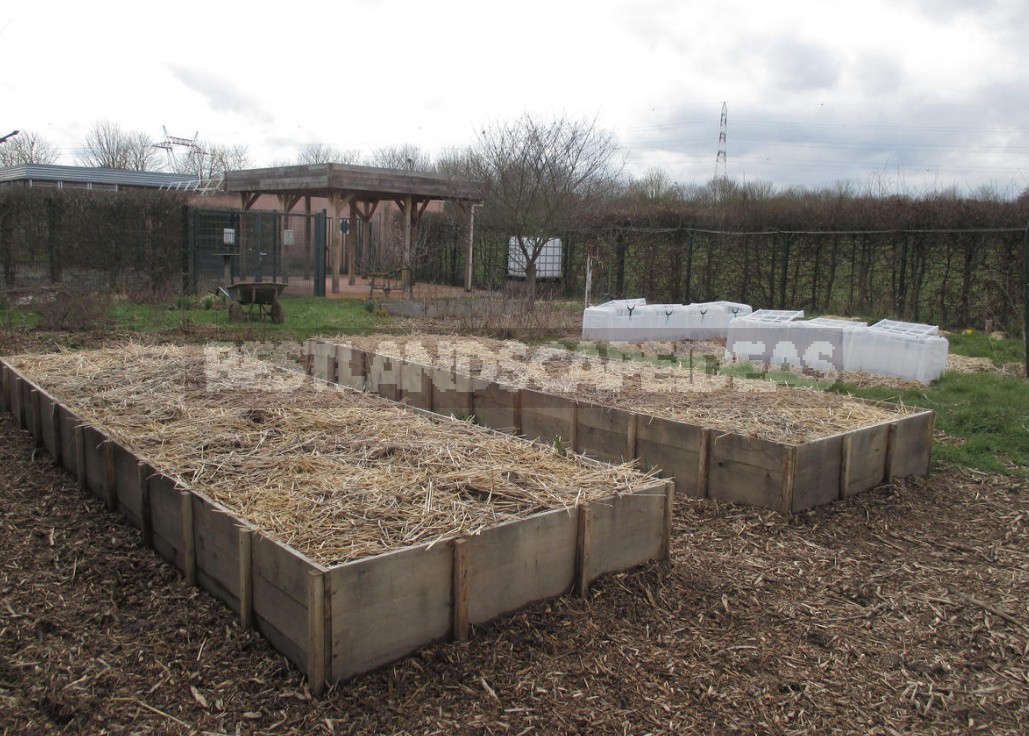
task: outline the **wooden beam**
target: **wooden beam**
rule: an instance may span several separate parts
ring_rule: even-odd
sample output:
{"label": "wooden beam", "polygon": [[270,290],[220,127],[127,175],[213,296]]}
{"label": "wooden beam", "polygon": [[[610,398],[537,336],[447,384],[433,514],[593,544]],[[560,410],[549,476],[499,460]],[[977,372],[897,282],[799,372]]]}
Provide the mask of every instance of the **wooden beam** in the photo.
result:
{"label": "wooden beam", "polygon": [[242,629],[252,629],[254,625],[252,565],[252,542],[251,538],[252,530],[244,526],[238,526],[237,548],[238,552],[239,576],[239,621]]}
{"label": "wooden beam", "polygon": [[576,567],[575,594],[580,597],[586,597],[590,581],[590,566],[592,531],[592,511],[589,504],[578,504],[576,551]]}
{"label": "wooden beam", "polygon": [[469,632],[468,603],[468,570],[467,541],[462,538],[458,538],[453,541],[452,615],[453,638],[457,641],[467,641]]}
{"label": "wooden beam", "polygon": [[322,570],[309,570],[307,603],[308,621],[307,664],[307,673],[309,688],[312,694],[321,695],[325,688],[325,664],[326,660],[325,643],[325,577]]}
{"label": "wooden beam", "polygon": [[192,493],[187,490],[182,490],[179,495],[182,530],[183,558],[183,570],[186,583],[195,587],[197,583],[197,571],[192,498]]}

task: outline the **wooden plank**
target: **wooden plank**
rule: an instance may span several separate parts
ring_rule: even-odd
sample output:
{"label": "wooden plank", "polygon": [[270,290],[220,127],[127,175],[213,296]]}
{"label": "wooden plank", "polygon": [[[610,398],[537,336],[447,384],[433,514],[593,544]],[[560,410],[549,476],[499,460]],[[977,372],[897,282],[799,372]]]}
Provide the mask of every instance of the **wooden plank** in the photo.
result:
{"label": "wooden plank", "polygon": [[887,446],[886,449],[884,483],[891,483],[894,479],[893,470],[894,472],[894,459],[896,455],[898,428],[898,424],[895,420],[888,424]]}
{"label": "wooden plank", "polygon": [[703,498],[706,494],[706,485],[701,479],[702,462],[706,465],[706,457],[702,454],[706,433],[702,428],[662,417],[642,416],[637,421],[636,444],[637,455],[644,470],[659,469],[660,477],[673,479],[677,491],[692,498]]}
{"label": "wooden plank", "polygon": [[577,451],[600,460],[618,463],[633,459],[626,457],[630,421],[633,414],[627,411],[591,403],[579,402],[577,410],[577,430],[576,435]]}
{"label": "wooden plank", "polygon": [[74,476],[78,477],[78,451],[80,435],[76,432],[76,428],[80,422],[76,416],[64,406],[59,404],[59,419],[61,443],[60,461],[65,470]]}
{"label": "wooden plank", "polygon": [[671,481],[666,481],[665,488],[664,528],[662,542],[662,559],[666,562],[671,560],[671,544],[673,527],[675,483]]}
{"label": "wooden plank", "polygon": [[842,436],[841,447],[840,474],[838,492],[838,498],[841,500],[846,497],[851,475],[851,466],[853,435],[849,433]]}
{"label": "wooden plank", "polygon": [[520,412],[521,434],[528,439],[535,439],[547,444],[552,444],[559,438],[563,447],[574,453],[575,409],[576,400],[531,389],[520,389]]}
{"label": "wooden plank", "polygon": [[181,572],[185,572],[185,561],[183,553],[183,535],[182,512],[179,489],[174,479],[156,470],[151,474],[148,485],[150,503],[153,547],[160,556],[170,562]]}
{"label": "wooden plank", "polygon": [[82,427],[83,454],[85,470],[84,478],[87,488],[99,499],[106,502],[107,496],[107,491],[106,487],[107,477],[105,454],[105,444],[108,438],[106,434],[92,426],[87,424]]}
{"label": "wooden plank", "polygon": [[16,423],[19,428],[25,428],[26,424],[26,417],[24,397],[24,382],[20,375],[15,371],[11,371],[9,392],[10,400],[10,412]]}
{"label": "wooden plank", "polygon": [[405,361],[400,364],[403,400],[412,406],[431,411],[433,406],[432,387],[432,369],[422,365]]}
{"label": "wooden plank", "polygon": [[315,695],[321,695],[325,689],[326,675],[326,657],[325,634],[326,630],[325,613],[325,573],[321,570],[311,568],[308,572],[307,622],[308,632],[306,672],[309,690]]}
{"label": "wooden plank", "polygon": [[402,362],[398,359],[370,353],[367,371],[367,382],[368,390],[385,398],[396,401],[400,399],[400,388],[402,384],[401,367]]}
{"label": "wooden plank", "polygon": [[281,652],[303,670],[307,668],[308,624],[308,571],[320,567],[298,553],[260,533],[254,533],[251,542],[251,574],[255,627]]}
{"label": "wooden plank", "polygon": [[243,525],[237,525],[238,581],[238,607],[240,626],[244,629],[252,629],[254,625],[251,549],[253,530]]}
{"label": "wooden plank", "polygon": [[197,572],[192,493],[187,490],[179,490],[182,543],[182,554],[183,560],[182,567],[185,580],[188,585],[195,587],[197,583]]}
{"label": "wooden plank", "polygon": [[477,423],[504,433],[516,433],[520,422],[517,415],[516,409],[519,390],[515,387],[490,381],[476,380],[473,383],[473,411]]}
{"label": "wooden plank", "polygon": [[453,556],[452,575],[452,635],[455,641],[467,641],[469,633],[468,604],[468,582],[467,541],[461,537],[452,541]]}
{"label": "wooden plank", "polygon": [[336,358],[338,374],[338,380],[341,385],[357,390],[366,390],[366,380],[364,364],[364,352],[349,345],[337,345],[336,350]]}
{"label": "wooden plank", "polygon": [[778,507],[784,486],[784,454],[788,447],[775,442],[737,434],[716,434],[712,436],[709,452],[708,496],[720,501],[746,504],[773,509]]}
{"label": "wooden plank", "polygon": [[115,441],[112,445],[114,472],[114,481],[119,512],[138,528],[142,529],[141,512],[142,507],[138,471],[139,460],[133,452]]}
{"label": "wooden plank", "polygon": [[117,483],[114,450],[115,442],[108,437],[103,444],[104,475],[105,475],[104,481],[105,501],[108,510],[112,512],[118,511],[119,504],[118,499]]}
{"label": "wooden plank", "polygon": [[311,375],[316,378],[331,382],[335,382],[336,373],[335,364],[336,346],[316,339],[309,341],[311,353]]}
{"label": "wooden plank", "polygon": [[5,361],[0,361],[0,410],[7,412],[11,411],[10,388],[10,368]]}
{"label": "wooden plank", "polygon": [[40,425],[43,447],[47,453],[59,464],[61,451],[60,436],[60,417],[57,402],[50,396],[44,392],[40,392],[39,398],[40,404]]}
{"label": "wooden plank", "polygon": [[153,548],[153,522],[150,489],[150,479],[153,474],[152,468],[144,462],[138,462],[137,467],[137,481],[140,491],[140,527],[142,535],[142,542],[145,547]]}
{"label": "wooden plank", "polygon": [[594,579],[606,573],[624,570],[664,557],[667,496],[664,483],[656,483],[634,493],[602,499],[591,503],[592,523],[591,547],[589,568],[590,576]]}
{"label": "wooden plank", "polygon": [[785,446],[782,455],[781,485],[779,495],[773,508],[779,513],[785,516],[792,514],[795,487],[798,449],[796,446]]}
{"label": "wooden plank", "polygon": [[432,372],[433,388],[433,411],[445,415],[450,415],[462,419],[469,417],[472,413],[472,380],[468,375],[459,374],[450,369],[434,368]]}
{"label": "wooden plank", "polygon": [[75,471],[78,487],[83,490],[87,490],[87,476],[85,455],[86,455],[85,442],[84,425],[76,424],[73,431],[74,441]]}
{"label": "wooden plank", "polygon": [[591,579],[592,513],[589,504],[578,504],[577,509],[577,527],[575,555],[575,581],[574,586],[575,594],[580,597],[586,597]]}
{"label": "wooden plank", "polygon": [[467,539],[469,606],[469,622],[479,624],[520,608],[529,603],[557,596],[569,590],[574,581],[577,520],[573,513],[563,509],[534,515],[527,518],[486,529]]}
{"label": "wooden plank", "polygon": [[791,511],[796,512],[822,505],[836,500],[840,494],[840,484],[844,438],[843,434],[798,445],[794,475],[793,501]]}
{"label": "wooden plank", "polygon": [[32,436],[37,447],[43,447],[43,441],[41,415],[40,390],[30,382],[25,382],[23,385],[25,389],[24,401],[25,407],[25,420],[26,428]]}
{"label": "wooden plank", "polygon": [[850,456],[847,475],[847,484],[843,491],[844,498],[872,488],[883,483],[886,473],[886,459],[889,436],[889,424],[881,424],[871,427],[857,430],[847,434],[850,446]]}
{"label": "wooden plank", "polygon": [[224,602],[234,611],[239,611],[240,570],[238,525],[240,520],[225,508],[200,494],[190,493],[193,531],[195,568],[198,585]]}
{"label": "wooden plank", "polygon": [[891,456],[890,476],[894,479],[915,475],[925,475],[930,469],[932,440],[935,418],[934,412],[927,411],[904,417],[896,422],[896,437],[894,451]]}
{"label": "wooden plank", "polygon": [[433,641],[449,638],[453,630],[452,594],[454,554],[450,545],[441,543],[433,545],[420,545],[346,563],[328,571],[331,606],[332,648],[331,679],[343,679],[391,662]]}

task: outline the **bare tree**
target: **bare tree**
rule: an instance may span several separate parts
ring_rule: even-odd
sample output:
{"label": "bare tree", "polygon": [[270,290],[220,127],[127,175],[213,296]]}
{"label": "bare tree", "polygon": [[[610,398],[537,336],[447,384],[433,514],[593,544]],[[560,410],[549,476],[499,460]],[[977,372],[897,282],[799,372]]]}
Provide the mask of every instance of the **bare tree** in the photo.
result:
{"label": "bare tree", "polygon": [[397,170],[430,171],[433,167],[430,156],[416,145],[410,144],[401,144],[403,145],[381,147],[373,152],[371,159],[371,165],[380,167]]}
{"label": "bare tree", "polygon": [[309,143],[299,154],[295,163],[304,165],[309,164],[327,163],[350,164],[360,164],[360,152],[355,149],[342,150],[337,148],[319,143]]}
{"label": "bare tree", "polygon": [[247,145],[222,145],[199,141],[196,146],[189,149],[184,155],[176,157],[174,167],[176,173],[188,174],[202,181],[209,181],[220,178],[226,171],[249,168],[249,157]]}
{"label": "bare tree", "polygon": [[478,138],[474,159],[477,177],[486,184],[484,216],[494,229],[515,239],[524,259],[530,309],[535,300],[537,261],[547,242],[577,222],[601,195],[611,191],[616,173],[611,165],[617,145],[612,134],[597,127],[596,120],[573,120],[563,116],[549,120],[538,120],[527,114],[515,121],[495,124],[482,130]]}
{"label": "bare tree", "polygon": [[18,135],[7,140],[0,148],[0,166],[12,166],[26,164],[56,164],[60,159],[61,153],[58,147],[40,135],[30,132],[22,131]]}
{"label": "bare tree", "polygon": [[79,163],[86,166],[132,170],[137,171],[156,171],[161,169],[160,155],[149,135],[140,131],[123,131],[118,124],[108,121],[98,121],[87,134],[78,158]]}

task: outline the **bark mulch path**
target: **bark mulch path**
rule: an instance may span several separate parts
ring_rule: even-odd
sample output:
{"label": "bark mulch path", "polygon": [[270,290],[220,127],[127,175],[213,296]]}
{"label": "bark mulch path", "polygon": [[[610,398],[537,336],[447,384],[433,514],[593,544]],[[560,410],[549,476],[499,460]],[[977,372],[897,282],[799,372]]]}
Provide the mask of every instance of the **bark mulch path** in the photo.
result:
{"label": "bark mulch path", "polygon": [[383,670],[337,685],[321,698],[311,698],[299,673],[256,634],[239,629],[231,612],[202,591],[188,588],[173,569],[140,544],[140,534],[85,494],[4,414],[0,428],[0,729],[4,734],[588,734],[1027,733],[1029,725],[1029,488],[1010,479],[945,469],[789,520],[759,510],[686,499],[677,501],[672,567],[655,566],[597,581],[586,600],[570,598],[539,604],[474,632],[469,643],[440,643]]}

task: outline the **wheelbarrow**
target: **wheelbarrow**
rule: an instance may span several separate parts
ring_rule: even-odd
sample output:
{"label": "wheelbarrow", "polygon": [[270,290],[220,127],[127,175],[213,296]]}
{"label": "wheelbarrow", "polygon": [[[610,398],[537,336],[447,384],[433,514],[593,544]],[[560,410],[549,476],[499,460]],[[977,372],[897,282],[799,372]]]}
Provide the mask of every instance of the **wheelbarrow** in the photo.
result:
{"label": "wheelbarrow", "polygon": [[287,284],[271,282],[239,282],[226,287],[218,286],[219,290],[229,302],[228,315],[230,322],[240,322],[244,320],[269,319],[275,323],[283,323],[285,318],[285,311],[279,298]]}

